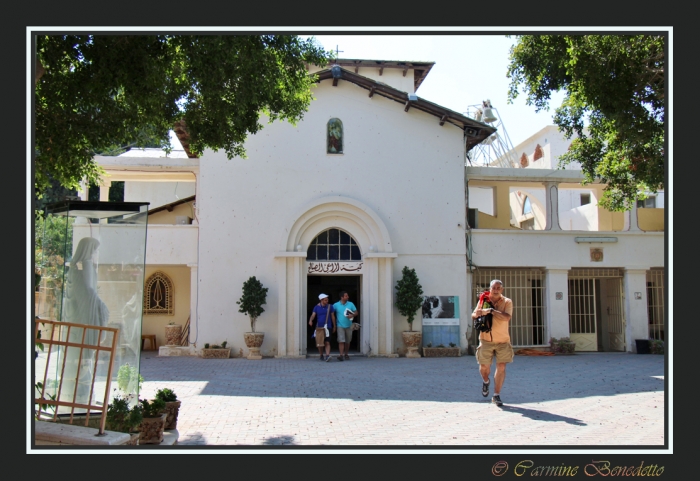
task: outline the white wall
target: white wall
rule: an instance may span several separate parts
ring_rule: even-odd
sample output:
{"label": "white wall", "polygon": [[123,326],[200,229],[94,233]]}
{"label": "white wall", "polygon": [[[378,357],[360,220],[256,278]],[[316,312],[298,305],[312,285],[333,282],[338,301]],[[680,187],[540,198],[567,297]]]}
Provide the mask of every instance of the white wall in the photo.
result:
{"label": "white wall", "polygon": [[[464,172],[463,131],[446,123],[442,128],[437,117],[412,109],[405,113],[402,105],[376,95],[370,99],[366,90],[341,80],[335,88],[326,80],[313,92],[317,99],[296,127],[280,122],[266,125],[258,134],[249,137],[246,144],[248,158],[227,160],[223,152],[206,151],[201,160],[198,202],[200,229],[199,340],[206,343],[227,337],[236,351],[243,346],[243,332],[249,331],[249,322],[234,302],[240,298],[243,281],[254,275],[269,289],[265,311],[258,322],[258,329],[265,332],[262,355],[274,355],[277,347],[278,283],[274,253],[286,250],[287,229],[301,213],[302,206],[329,196],[344,196],[359,200],[375,213],[387,227],[392,246],[377,246],[379,252],[391,251],[399,254],[393,266],[393,278],[398,279],[403,264],[417,268],[424,291],[444,295],[466,295]],[[344,155],[326,155],[326,122],[333,117],[339,117],[344,123]],[[405,330],[405,321],[394,308],[395,330]],[[370,247],[358,239],[363,254]]]}
{"label": "white wall", "polygon": [[124,199],[127,202],[150,202],[149,210],[193,195],[195,194],[195,179],[193,174],[191,182],[155,182],[129,181],[125,182]]}

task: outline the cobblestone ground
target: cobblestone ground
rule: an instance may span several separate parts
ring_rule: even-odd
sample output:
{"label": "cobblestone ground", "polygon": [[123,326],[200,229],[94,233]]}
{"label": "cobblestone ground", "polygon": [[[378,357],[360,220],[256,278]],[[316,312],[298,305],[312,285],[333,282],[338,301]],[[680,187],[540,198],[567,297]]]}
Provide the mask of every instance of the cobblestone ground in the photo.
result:
{"label": "cobblestone ground", "polygon": [[[505,406],[499,408],[481,395],[481,382],[475,357],[401,359],[354,357],[349,361],[319,362],[318,357],[303,359],[205,359],[190,357],[162,357],[147,351],[142,354],[141,373],[145,379],[141,397],[151,397],[158,388],[171,387],[182,401],[178,423],[179,445],[258,446],[262,445],[351,446],[478,446],[486,449],[496,446],[618,446],[664,448],[664,356],[621,353],[580,353],[570,356],[517,356],[509,367],[501,396]],[[494,434],[484,439],[486,427]]]}

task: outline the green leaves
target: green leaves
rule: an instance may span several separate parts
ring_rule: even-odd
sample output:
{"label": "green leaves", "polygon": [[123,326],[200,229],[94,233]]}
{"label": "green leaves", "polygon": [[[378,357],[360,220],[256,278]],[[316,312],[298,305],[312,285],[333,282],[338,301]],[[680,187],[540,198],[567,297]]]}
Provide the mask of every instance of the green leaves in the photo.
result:
{"label": "green leaves", "polygon": [[185,147],[193,155],[200,155],[206,148],[226,150],[228,158],[245,155],[243,144],[247,136],[263,127],[258,121],[261,111],[269,112],[270,121],[279,119],[293,121],[300,119],[310,104],[313,79],[306,71],[306,64],[326,65],[328,55],[312,40],[305,40],[295,36],[190,35],[43,35],[37,37],[37,58],[39,62],[35,86],[36,128],[35,185],[42,192],[53,178],[69,189],[76,189],[84,176],[93,183],[101,173],[93,158],[97,153],[121,153],[124,149],[149,145],[169,146],[169,130],[179,121],[185,119],[190,141]]}
{"label": "green leaves", "polygon": [[567,154],[560,158],[561,167],[573,162],[580,162],[588,183],[598,178],[607,184],[600,205],[610,210],[628,210],[640,192],[656,192],[664,186],[665,57],[663,36],[647,35],[517,35],[517,44],[511,48],[509,65],[507,74],[510,78],[509,101],[515,99],[522,89],[527,95],[527,105],[535,105],[536,110],[548,109],[551,91],[566,90],[567,95],[562,105],[555,110],[554,121],[569,139],[576,135]]}
{"label": "green leaves", "polygon": [[253,276],[243,283],[243,292],[241,298],[236,302],[240,307],[238,312],[249,315],[251,323],[251,331],[255,333],[255,323],[257,319],[264,311],[263,305],[266,303],[266,296],[269,288],[263,286],[261,282],[254,276]]}
{"label": "green leaves", "polygon": [[401,315],[406,316],[409,324],[409,330],[412,331],[412,323],[414,319],[416,311],[422,306],[423,300],[423,291],[418,279],[415,269],[410,269],[405,265],[402,270],[402,277],[397,282],[395,287],[396,291],[396,305]]}

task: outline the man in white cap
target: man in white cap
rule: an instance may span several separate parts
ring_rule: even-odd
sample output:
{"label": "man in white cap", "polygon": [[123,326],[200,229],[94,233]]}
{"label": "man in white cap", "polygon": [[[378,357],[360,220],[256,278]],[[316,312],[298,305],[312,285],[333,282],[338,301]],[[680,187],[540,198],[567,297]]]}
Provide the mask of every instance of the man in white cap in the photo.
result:
{"label": "man in white cap", "polygon": [[[330,359],[330,330],[332,327],[332,332],[336,333],[335,320],[335,314],[332,307],[329,303],[328,295],[321,293],[319,296],[319,303],[314,308],[309,321],[309,326],[312,326],[314,318],[318,319],[315,331],[313,336],[316,340],[316,345],[320,355],[320,360],[328,362]],[[325,357],[323,352],[325,346]]]}

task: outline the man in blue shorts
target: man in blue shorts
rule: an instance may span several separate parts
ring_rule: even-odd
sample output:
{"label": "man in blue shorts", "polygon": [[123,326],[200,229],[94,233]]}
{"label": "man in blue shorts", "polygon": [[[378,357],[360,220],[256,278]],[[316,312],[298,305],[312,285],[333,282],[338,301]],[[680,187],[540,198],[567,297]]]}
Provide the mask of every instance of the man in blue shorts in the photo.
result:
{"label": "man in blue shorts", "polygon": [[340,300],[333,305],[337,322],[338,341],[340,354],[338,357],[338,361],[349,360],[349,346],[352,339],[352,324],[353,320],[357,315],[357,309],[355,305],[349,301],[349,294],[345,291],[340,291]]}
{"label": "man in blue shorts", "polygon": [[[314,318],[318,319],[314,335],[320,356],[320,360],[328,362],[330,359],[330,330],[332,327],[332,332],[336,332],[335,323],[335,315],[333,311],[333,307],[329,305],[328,295],[322,293],[319,296],[319,303],[314,308],[309,321],[309,326],[312,326]],[[323,352],[325,346],[325,357]]]}

